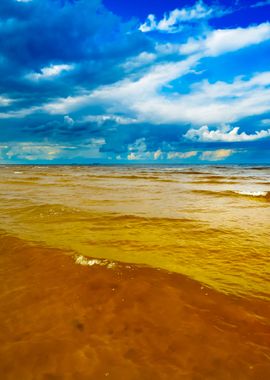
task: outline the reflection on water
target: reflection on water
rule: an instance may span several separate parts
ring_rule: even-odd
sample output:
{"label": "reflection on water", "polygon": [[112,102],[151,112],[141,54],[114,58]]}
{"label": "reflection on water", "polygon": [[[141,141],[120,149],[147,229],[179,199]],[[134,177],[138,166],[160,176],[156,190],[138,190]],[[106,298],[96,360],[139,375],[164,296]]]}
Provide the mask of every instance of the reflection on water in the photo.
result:
{"label": "reflection on water", "polygon": [[270,379],[270,260],[269,255],[270,205],[269,198],[270,168],[265,167],[143,166],[128,167],[60,166],[1,166],[0,174],[0,379],[50,379],[98,380],[106,378],[117,380],[167,380]]}
{"label": "reflection on water", "polygon": [[95,167],[91,166],[55,166],[49,167],[25,166],[15,167],[0,167],[0,228],[29,241],[41,242],[47,246],[74,251],[81,255],[148,265],[184,274],[226,293],[255,295],[261,297],[269,297],[270,290],[268,280],[270,276],[269,241],[270,213],[270,167],[216,167],[198,166],[194,167],[138,166],[134,167],[120,166]]}

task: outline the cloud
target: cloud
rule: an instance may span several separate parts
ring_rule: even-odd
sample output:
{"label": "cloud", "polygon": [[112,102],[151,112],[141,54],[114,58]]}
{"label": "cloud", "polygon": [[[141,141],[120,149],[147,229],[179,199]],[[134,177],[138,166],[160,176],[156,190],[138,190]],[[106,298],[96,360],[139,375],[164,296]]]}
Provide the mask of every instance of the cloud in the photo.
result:
{"label": "cloud", "polygon": [[67,114],[70,104],[76,105],[96,103],[105,104],[110,112],[126,112],[141,121],[157,124],[168,123],[190,123],[195,124],[208,123],[212,124],[219,123],[231,123],[248,116],[261,114],[269,111],[270,97],[270,72],[256,74],[249,79],[237,78],[231,83],[221,82],[221,81],[211,84],[207,81],[198,82],[192,86],[191,90],[188,94],[174,93],[172,97],[169,93],[164,94],[159,91],[164,85],[175,78],[180,77],[191,71],[197,59],[193,57],[175,64],[161,64],[155,67],[147,74],[136,82],[126,81],[120,82],[108,87],[99,88],[90,95],[81,98],[69,99],[61,99],[58,103],[45,106],[52,113],[62,112]]}
{"label": "cloud", "polygon": [[154,62],[157,57],[154,53],[143,52],[138,55],[134,57],[128,58],[127,60],[122,66],[125,70],[130,71],[135,69],[140,68]]}
{"label": "cloud", "polygon": [[37,80],[48,79],[53,78],[61,74],[61,73],[69,71],[73,69],[75,67],[72,65],[65,64],[62,64],[58,65],[51,65],[47,67],[41,68],[40,72],[36,73],[31,73],[26,76],[28,78],[32,80]]}
{"label": "cloud", "polygon": [[267,119],[262,119],[261,122],[262,125],[268,125],[266,126],[270,125],[270,119],[269,118]]}
{"label": "cloud", "polygon": [[182,153],[180,152],[169,152],[167,155],[168,160],[180,158],[181,159],[185,159],[197,156],[198,152],[199,151],[190,151]]}
{"label": "cloud", "polygon": [[107,122],[113,122],[119,125],[127,125],[134,124],[138,123],[137,119],[132,118],[130,117],[126,117],[121,115],[107,114],[103,114],[99,115],[87,115],[83,117],[83,121],[85,122],[89,122],[88,121],[97,123],[98,125],[102,125]]}
{"label": "cloud", "polygon": [[270,23],[266,22],[258,25],[245,28],[223,29],[214,30],[206,35],[206,37],[197,39],[193,38],[190,38],[187,43],[180,46],[179,49],[180,53],[185,54],[190,54],[199,53],[199,52],[205,56],[217,56],[226,53],[236,51],[245,47],[261,43],[270,39]]}
{"label": "cloud", "polygon": [[270,137],[270,129],[257,131],[252,134],[248,134],[245,132],[239,133],[239,127],[235,127],[233,128],[228,125],[223,125],[221,128],[213,130],[209,130],[209,127],[206,125],[198,129],[192,128],[188,130],[184,136],[185,138],[193,141],[206,142],[238,142],[253,141],[258,140],[264,138]]}
{"label": "cloud", "polygon": [[87,106],[98,104],[107,105],[107,111],[111,113],[123,113],[126,106],[130,113],[129,118],[133,113],[138,114],[145,101],[148,104],[149,99],[153,99],[158,90],[167,83],[190,72],[198,60],[194,55],[182,61],[171,63],[159,63],[153,66],[137,80],[134,81],[132,76],[108,86],[102,86],[91,92],[82,91],[78,96],[71,96],[64,98],[60,98],[43,105],[41,109],[51,114],[65,114]]}
{"label": "cloud", "polygon": [[220,161],[225,159],[236,153],[236,151],[231,149],[218,149],[220,150],[206,151],[202,152],[200,156],[200,160],[207,161]]}
{"label": "cloud", "polygon": [[157,21],[156,16],[152,14],[149,15],[144,23],[140,25],[139,30],[144,33],[146,32],[157,31],[169,33],[176,33],[181,31],[183,27],[183,24],[201,20],[204,19],[208,19],[212,17],[216,17],[222,14],[221,10],[216,7],[210,7],[201,0],[199,0],[191,7],[179,9],[176,9],[166,14],[166,12],[161,20]]}
{"label": "cloud", "polygon": [[[32,113],[41,111],[37,107],[55,98],[73,96],[83,89],[91,89],[117,81],[123,78],[126,73],[121,65],[144,52],[150,55],[152,42],[145,36],[137,30],[137,26],[131,23],[121,21],[119,17],[107,10],[100,0],[63,1],[59,0],[37,0],[26,3],[9,0],[0,0],[0,69],[1,73],[0,82],[1,93],[5,90],[6,97],[17,98],[16,107],[10,107],[10,117],[19,117]],[[23,107],[30,110],[19,112]],[[141,55],[142,60],[148,57]],[[2,117],[8,117],[6,112]]]}
{"label": "cloud", "polygon": [[251,5],[251,8],[262,7],[269,5],[270,5],[270,0],[263,0],[265,1],[260,1],[256,3]]}
{"label": "cloud", "polygon": [[154,151],[154,160],[157,160],[162,157],[163,153],[159,148],[155,153]]}
{"label": "cloud", "polygon": [[[102,160],[113,156],[123,160],[163,161],[177,159],[200,160],[204,148],[212,151],[205,156],[213,157],[223,153],[213,153],[214,149],[231,148],[234,141],[249,142],[246,146],[266,146],[263,137],[268,131],[270,107],[270,76],[265,59],[268,53],[270,37],[270,23],[248,25],[240,18],[235,21],[239,27],[232,28],[231,17],[213,21],[210,27],[209,21],[230,11],[222,9],[215,3],[199,1],[165,14],[159,18],[154,15],[146,25],[159,33],[141,33],[135,20],[125,21],[108,10],[101,0],[38,0],[28,1],[0,0],[0,89],[0,138],[3,148],[0,155],[10,162],[43,160],[53,162],[61,159],[70,160],[84,157],[85,163],[91,157]],[[215,127],[222,124],[239,125],[240,129],[229,127]],[[193,138],[182,138],[188,128],[187,137],[193,132]],[[200,131],[203,124],[209,129]],[[224,29],[215,30],[217,24]],[[183,29],[182,33],[172,35]]]}
{"label": "cloud", "polygon": [[[101,86],[90,92],[83,89],[77,96],[71,96],[56,99],[42,106],[41,110],[53,114],[65,114],[89,107],[101,107],[110,115],[119,114],[123,117],[156,124],[169,123],[175,124],[188,122],[194,124],[232,123],[244,117],[261,114],[269,110],[270,92],[269,93],[270,76],[269,72],[255,73],[248,78],[237,77],[228,83],[220,81],[211,84],[206,80],[198,82],[192,85],[190,91],[183,94],[174,90],[171,82],[193,72],[204,57],[213,56],[230,52],[270,39],[270,23],[265,23],[252,27],[213,31],[206,39],[199,42],[200,46],[193,49],[186,58],[172,62],[155,62],[150,68],[136,76],[132,74],[124,79],[107,86]],[[178,46],[178,55],[180,49],[187,49],[187,44]]]}
{"label": "cloud", "polygon": [[64,119],[65,124],[67,124],[69,126],[73,126],[75,122],[74,121],[70,116],[66,115],[65,114]]}
{"label": "cloud", "polygon": [[129,153],[131,154],[128,154],[127,159],[130,160],[139,160],[143,157],[142,156],[133,152]]}
{"label": "cloud", "polygon": [[91,138],[88,142],[81,145],[74,145],[66,144],[66,145],[54,143],[39,143],[31,141],[29,142],[17,142],[0,146],[0,157],[5,162],[13,161],[22,162],[20,161],[32,162],[53,161],[60,158],[62,159],[71,160],[78,157],[90,159],[91,158],[99,158],[103,156],[100,149],[104,144],[105,142],[103,138]]}
{"label": "cloud", "polygon": [[12,103],[12,99],[9,98],[1,95],[0,98],[0,105],[1,107],[10,105]]}
{"label": "cloud", "polygon": [[11,160],[15,158],[18,159],[22,159],[27,161],[46,160],[50,161],[58,157],[63,148],[63,147],[59,146],[56,144],[39,144],[31,142],[22,142],[24,143],[19,143],[8,146],[2,150],[2,157]]}

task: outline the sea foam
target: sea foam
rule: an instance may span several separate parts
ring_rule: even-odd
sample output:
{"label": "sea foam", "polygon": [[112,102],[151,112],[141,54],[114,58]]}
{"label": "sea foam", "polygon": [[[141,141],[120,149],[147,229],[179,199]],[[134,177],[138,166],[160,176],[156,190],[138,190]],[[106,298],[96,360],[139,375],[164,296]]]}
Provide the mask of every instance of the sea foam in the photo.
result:
{"label": "sea foam", "polygon": [[95,266],[93,265],[105,266],[109,269],[113,269],[116,265],[116,263],[103,259],[89,259],[81,255],[77,256],[75,256],[75,263],[79,265],[86,266]]}
{"label": "sea foam", "polygon": [[257,197],[263,197],[267,196],[268,192],[266,191],[236,191],[234,192],[241,195],[245,195]]}

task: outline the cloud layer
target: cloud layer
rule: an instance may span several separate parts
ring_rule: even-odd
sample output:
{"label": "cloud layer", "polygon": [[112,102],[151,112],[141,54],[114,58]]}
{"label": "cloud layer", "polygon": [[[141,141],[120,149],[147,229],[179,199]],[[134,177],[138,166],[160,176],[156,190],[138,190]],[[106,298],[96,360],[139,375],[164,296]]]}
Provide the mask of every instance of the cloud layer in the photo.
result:
{"label": "cloud layer", "polygon": [[270,20],[265,6],[255,1],[248,5],[240,1],[236,7],[235,2],[187,1],[183,7],[162,9],[160,4],[135,18],[128,19],[124,7],[123,14],[115,14],[106,7],[106,0],[37,0],[29,1],[1,0],[0,5],[0,142],[0,162],[189,162],[266,162],[269,158],[270,82],[270,70],[267,58],[270,52]]}

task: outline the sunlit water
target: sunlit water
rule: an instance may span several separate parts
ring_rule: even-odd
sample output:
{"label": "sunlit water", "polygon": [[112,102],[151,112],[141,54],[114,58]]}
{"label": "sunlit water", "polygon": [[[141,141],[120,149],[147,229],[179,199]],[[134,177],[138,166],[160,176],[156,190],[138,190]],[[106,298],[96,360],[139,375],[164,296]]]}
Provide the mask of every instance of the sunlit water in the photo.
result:
{"label": "sunlit water", "polygon": [[256,295],[260,297],[269,297],[270,259],[269,251],[270,245],[269,235],[270,229],[270,167],[258,167],[162,166],[79,166],[7,166],[0,168],[0,228],[20,238],[41,243],[47,246],[69,250],[81,255],[133,263],[146,264],[156,268],[162,268],[187,275],[225,293]]}
{"label": "sunlit water", "polygon": [[107,378],[115,380],[261,380],[270,378],[270,242],[269,238],[270,226],[270,167],[158,166],[0,166],[0,378],[4,380],[57,380],[61,379],[100,380]]}

